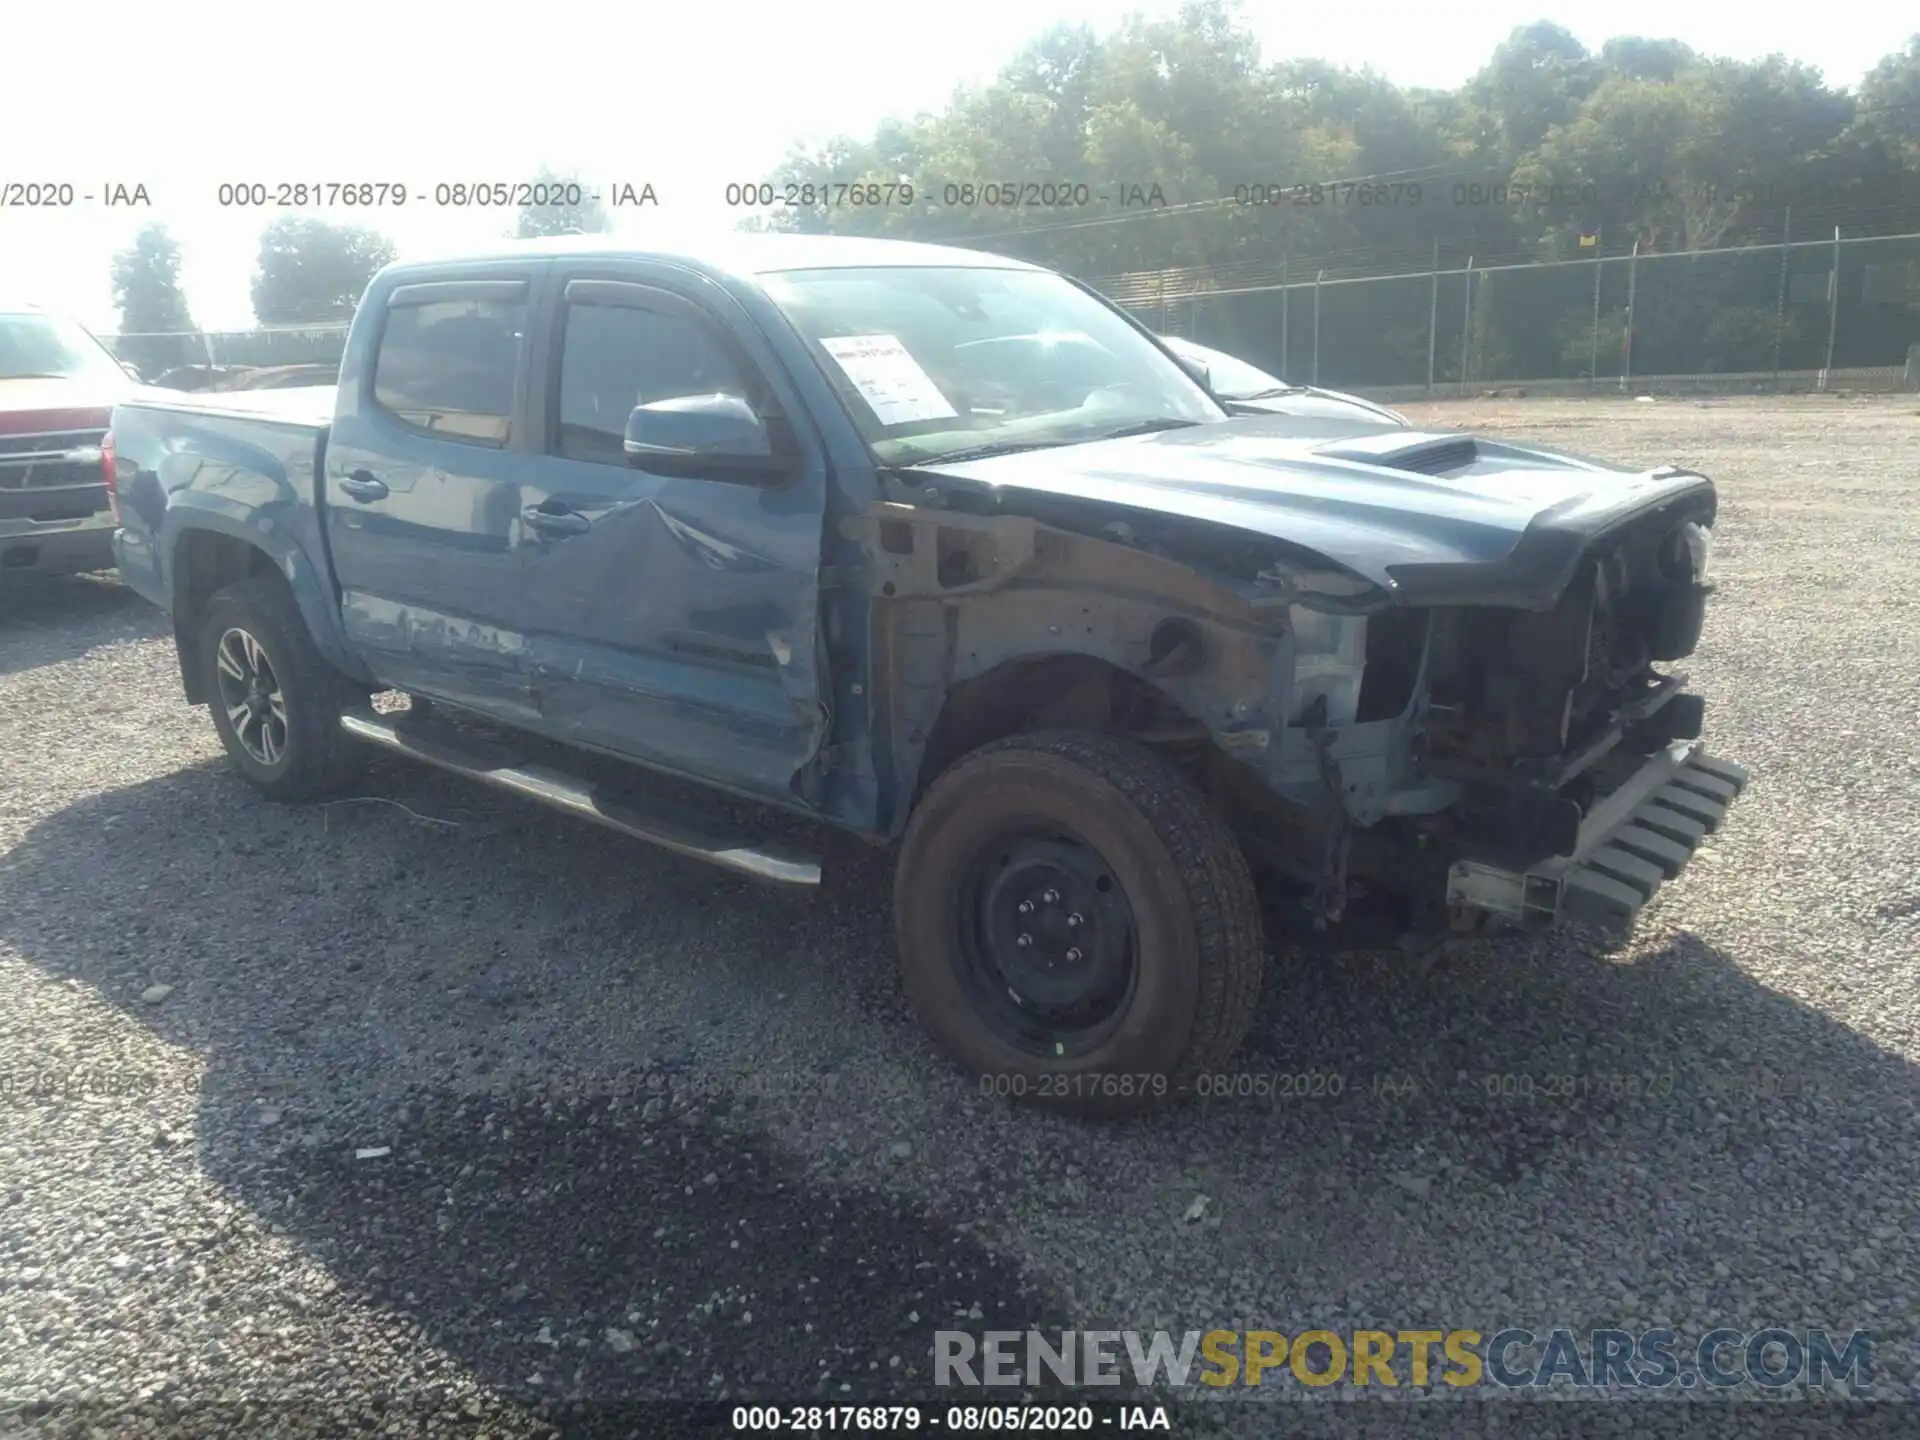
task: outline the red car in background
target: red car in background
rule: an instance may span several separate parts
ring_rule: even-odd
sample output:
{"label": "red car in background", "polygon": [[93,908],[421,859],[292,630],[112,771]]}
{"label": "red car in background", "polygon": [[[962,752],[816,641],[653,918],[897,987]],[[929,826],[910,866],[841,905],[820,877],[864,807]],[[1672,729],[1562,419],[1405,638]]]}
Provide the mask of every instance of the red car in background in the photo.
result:
{"label": "red car in background", "polygon": [[103,444],[113,404],[138,388],[138,381],[94,336],[72,320],[32,307],[0,307],[0,577],[86,572],[114,568],[112,537],[117,524]]}

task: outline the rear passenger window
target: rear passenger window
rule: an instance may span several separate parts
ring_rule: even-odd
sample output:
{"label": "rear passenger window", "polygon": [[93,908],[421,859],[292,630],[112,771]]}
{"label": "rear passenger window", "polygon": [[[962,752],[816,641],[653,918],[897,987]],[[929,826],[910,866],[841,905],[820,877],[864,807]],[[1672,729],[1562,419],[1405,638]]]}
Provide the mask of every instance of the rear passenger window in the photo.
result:
{"label": "rear passenger window", "polygon": [[439,436],[497,447],[508,441],[519,347],[526,320],[525,302],[472,299],[397,306],[389,310],[376,358],[374,382],[375,402],[406,424]]}
{"label": "rear passenger window", "polygon": [[685,396],[724,393],[752,399],[738,368],[714,329],[692,317],[618,306],[573,303],[566,310],[561,362],[556,453],[569,458],[625,465],[624,436],[629,415],[638,405]]}

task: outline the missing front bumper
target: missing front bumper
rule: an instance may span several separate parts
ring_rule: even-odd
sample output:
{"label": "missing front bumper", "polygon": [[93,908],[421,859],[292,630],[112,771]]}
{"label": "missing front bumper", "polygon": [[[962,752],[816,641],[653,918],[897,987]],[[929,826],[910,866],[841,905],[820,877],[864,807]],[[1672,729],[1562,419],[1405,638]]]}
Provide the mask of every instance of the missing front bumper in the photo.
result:
{"label": "missing front bumper", "polygon": [[1676,877],[1706,837],[1717,829],[1749,778],[1740,765],[1707,757],[1699,740],[1682,740],[1656,753],[1625,783],[1597,804],[1582,823],[1574,853],[1519,872],[1468,859],[1453,864],[1448,877],[1448,905],[1488,911],[1536,928],[1574,919],[1616,930],[1628,929],[1664,883]]}

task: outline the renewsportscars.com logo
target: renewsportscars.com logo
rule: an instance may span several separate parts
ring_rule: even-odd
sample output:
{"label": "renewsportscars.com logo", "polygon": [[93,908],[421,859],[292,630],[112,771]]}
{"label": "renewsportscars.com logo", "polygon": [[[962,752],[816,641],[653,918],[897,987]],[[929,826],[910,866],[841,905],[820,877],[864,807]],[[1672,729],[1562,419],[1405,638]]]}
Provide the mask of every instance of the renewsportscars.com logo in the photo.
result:
{"label": "renewsportscars.com logo", "polygon": [[1274,1331],[1060,1331],[1054,1339],[1038,1331],[935,1332],[934,1383],[943,1386],[1193,1386],[1227,1387],[1296,1382],[1304,1386],[1456,1387],[1631,1389],[1830,1386],[1839,1381],[1850,1393],[1872,1386],[1872,1332],[1851,1331],[1838,1344],[1826,1330],[1771,1328],[1750,1332],[1719,1327],[1688,1341],[1671,1329],[1574,1331],[1507,1328],[1488,1335],[1478,1329],[1310,1330],[1290,1336]]}

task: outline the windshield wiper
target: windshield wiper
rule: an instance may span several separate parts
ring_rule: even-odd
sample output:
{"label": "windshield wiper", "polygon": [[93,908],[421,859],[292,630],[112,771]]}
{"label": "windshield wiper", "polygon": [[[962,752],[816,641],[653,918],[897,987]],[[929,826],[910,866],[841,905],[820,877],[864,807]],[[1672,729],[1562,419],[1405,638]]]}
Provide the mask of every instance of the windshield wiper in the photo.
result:
{"label": "windshield wiper", "polygon": [[1222,395],[1224,400],[1245,402],[1276,398],[1294,394],[1305,393],[1309,387],[1285,383],[1248,394]]}
{"label": "windshield wiper", "polygon": [[1183,419],[1162,418],[1131,424],[1085,438],[1077,443],[1090,443],[1095,441],[1125,438],[1180,428],[1191,428],[1203,422]]}
{"label": "windshield wiper", "polygon": [[71,374],[60,372],[21,372],[0,374],[0,379],[36,379],[40,378],[57,379],[65,379],[74,378]]}
{"label": "windshield wiper", "polygon": [[1009,441],[990,443],[903,461],[897,468],[912,468],[972,461],[1060,446],[1072,442],[1057,440],[1040,441]]}
{"label": "windshield wiper", "polygon": [[1101,433],[1038,441],[1007,441],[991,443],[904,461],[897,468],[905,469],[966,462],[1046,449],[1124,438],[1178,428],[1189,428],[1203,422],[1181,419],[1162,418],[1139,422]]}

